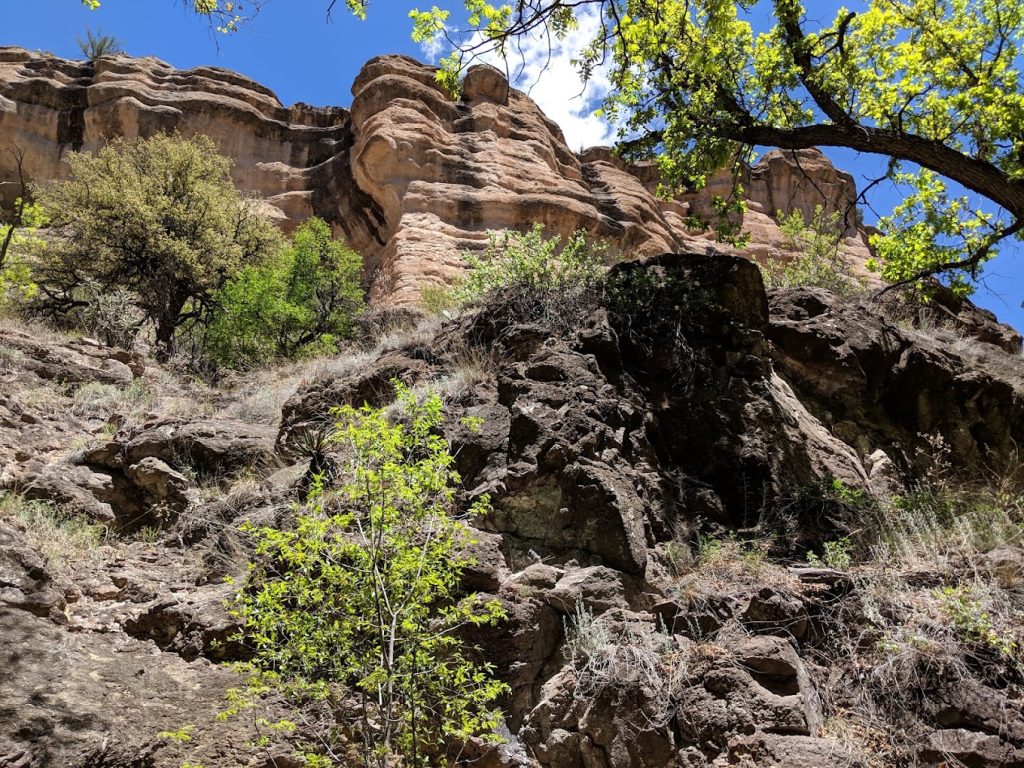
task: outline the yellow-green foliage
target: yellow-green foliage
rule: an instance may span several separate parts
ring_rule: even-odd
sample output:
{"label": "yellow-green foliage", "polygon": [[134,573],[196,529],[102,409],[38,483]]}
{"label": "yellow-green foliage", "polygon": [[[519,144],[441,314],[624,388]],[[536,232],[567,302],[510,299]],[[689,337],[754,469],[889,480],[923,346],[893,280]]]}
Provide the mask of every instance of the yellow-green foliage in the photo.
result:
{"label": "yellow-green foliage", "polygon": [[[254,2],[244,3],[237,0],[190,0],[182,4],[190,11],[209,19],[212,28],[219,33],[225,34],[235,32],[249,18],[242,14],[246,6],[258,8],[258,3]],[[101,7],[101,0],[81,0],[82,5],[90,10],[95,10]],[[350,7],[354,0],[349,0]]]}
{"label": "yellow-green foliage", "polygon": [[[330,706],[340,703],[339,684],[360,700],[359,714],[347,717],[340,704],[335,713],[349,742],[361,744],[366,763],[386,767],[444,765],[443,749],[476,734],[491,739],[501,716],[491,705],[507,687],[493,678],[491,664],[478,659],[459,631],[463,626],[493,623],[503,617],[499,604],[459,594],[459,582],[472,534],[460,517],[482,515],[489,507],[485,496],[464,510],[456,502],[457,475],[447,442],[437,432],[443,420],[441,400],[433,394],[420,401],[396,383],[404,414],[399,423],[389,423],[383,409],[344,407],[337,410],[333,441],[341,453],[344,470],[337,489],[316,489],[290,529],[249,528],[257,543],[257,558],[245,587],[238,593],[236,614],[243,627],[240,638],[254,654],[245,669],[250,676],[247,690],[234,692],[230,713],[250,705],[253,697],[274,691],[296,700],[318,700]],[[332,731],[317,735],[335,747],[338,734]],[[309,757],[324,753],[311,747]]]}
{"label": "yellow-green foliage", "polygon": [[852,545],[848,537],[844,539],[825,541],[822,546],[822,553],[820,557],[813,551],[808,552],[807,559],[808,563],[813,566],[825,566],[841,570],[849,568],[852,563],[852,556],[851,551]]}
{"label": "yellow-green foliage", "polygon": [[31,203],[20,197],[15,201],[13,219],[8,223],[0,223],[0,308],[10,301],[23,301],[35,295],[37,288],[31,277],[31,264],[43,251],[45,243],[38,233],[39,228],[46,225],[46,220],[41,207],[36,203]]}
{"label": "yellow-green foliage", "polygon": [[158,738],[166,739],[172,741],[180,743],[185,743],[191,741],[193,732],[195,727],[193,724],[187,724],[175,730],[162,731],[157,734]]}
{"label": "yellow-green foliage", "polygon": [[[920,272],[941,267],[971,274],[1024,213],[1015,185],[1024,175],[1024,106],[1019,63],[1024,4],[1007,0],[868,0],[826,15],[819,3],[776,0],[755,13],[753,0],[673,0],[566,4],[546,1],[517,6],[483,0],[463,0],[473,35],[442,63],[436,78],[447,90],[457,90],[459,75],[486,47],[515,56],[517,38],[539,32],[576,44],[581,12],[602,14],[595,38],[572,52],[584,78],[599,72],[612,83],[601,112],[622,129],[627,157],[655,157],[669,190],[704,186],[720,169],[732,172],[736,186],[720,207],[738,206],[742,165],[758,146],[802,147],[839,146],[893,157],[887,175],[909,191],[892,215],[881,218],[873,243],[879,257],[872,264],[891,280],[912,278]],[[443,37],[450,10],[438,7],[412,13],[415,40]],[[1002,216],[979,209],[977,203],[951,191],[938,173],[989,198],[997,206],[1015,209]]]}
{"label": "yellow-green foliage", "polygon": [[538,223],[525,233],[507,231],[489,234],[489,243],[482,255],[466,252],[462,256],[469,269],[468,276],[453,290],[458,303],[467,304],[485,295],[506,289],[515,289],[529,291],[554,291],[589,285],[597,282],[603,274],[607,248],[589,245],[582,230],[573,233],[562,247],[561,236],[544,239],[544,226]]}
{"label": "yellow-green foliage", "polygon": [[999,631],[985,605],[985,601],[968,586],[946,587],[935,590],[935,596],[939,601],[941,611],[950,621],[955,631],[965,640],[996,652],[1001,656],[1011,658],[1016,654],[1017,644],[1012,634]]}
{"label": "yellow-green foliage", "polygon": [[431,288],[424,292],[421,303],[428,312],[442,313],[471,304],[484,297],[500,295],[522,319],[536,321],[543,319],[555,323],[571,322],[580,308],[580,301],[599,285],[605,273],[608,248],[603,244],[588,243],[583,230],[573,233],[564,243],[560,235],[545,239],[543,225],[538,223],[526,232],[507,231],[489,233],[489,243],[482,253],[463,252],[462,257],[468,269],[466,275],[450,289]]}

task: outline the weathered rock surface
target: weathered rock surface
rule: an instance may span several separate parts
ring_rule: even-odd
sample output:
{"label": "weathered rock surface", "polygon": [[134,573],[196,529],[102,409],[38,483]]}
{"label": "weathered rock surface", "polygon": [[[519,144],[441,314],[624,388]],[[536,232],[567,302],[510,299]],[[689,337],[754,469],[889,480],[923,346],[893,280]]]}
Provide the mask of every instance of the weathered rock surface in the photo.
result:
{"label": "weathered rock surface", "polygon": [[180,747],[160,733],[177,732],[189,725],[196,747],[189,754],[200,755],[207,765],[247,765],[247,726],[240,722],[229,728],[216,728],[216,714],[223,709],[226,689],[238,683],[238,676],[205,662],[188,662],[173,654],[160,652],[153,645],[118,634],[97,632],[71,633],[32,613],[0,607],[3,642],[0,647],[0,764],[6,768],[57,766],[109,766],[115,768],[180,765],[185,756]]}
{"label": "weathered rock surface", "polygon": [[[902,655],[859,667],[859,656],[892,641],[878,623],[901,618],[863,579],[833,567],[762,567],[763,550],[744,550],[723,566],[707,536],[722,550],[774,530],[773,547],[791,563],[855,527],[848,508],[807,493],[837,479],[851,492],[894,493],[921,478],[941,442],[964,473],[1019,463],[1017,446],[1024,444],[1024,367],[1019,336],[969,304],[939,296],[925,318],[815,290],[764,291],[757,268],[687,228],[687,217],[707,217],[721,178],[700,194],[659,201],[653,166],[629,166],[602,148],[572,153],[555,125],[493,69],[473,68],[457,103],[436,88],[432,69],[400,56],[375,59],[358,75],[351,110],[283,107],[266,88],[214,67],[181,72],[153,59],[108,58],[88,64],[0,48],[0,150],[22,145],[33,180],[60,178],[67,150],[93,150],[110,138],[169,130],[212,135],[235,161],[235,182],[262,195],[286,227],[314,213],[329,219],[365,255],[375,301],[410,304],[424,285],[446,281],[460,270],[459,250],[481,246],[488,230],[543,223],[551,234],[583,229],[645,259],[617,265],[609,293],[566,315],[581,321],[554,329],[495,300],[441,326],[425,324],[288,386],[280,418],[252,423],[227,410],[232,394],[205,392],[206,409],[189,402],[164,412],[127,402],[165,373],[137,356],[92,342],[0,327],[0,491],[48,502],[108,526],[108,540],[78,560],[53,553],[17,513],[0,518],[0,768],[177,768],[183,764],[294,766],[287,744],[269,755],[251,751],[248,721],[214,722],[234,677],[213,662],[240,658],[224,575],[241,576],[252,552],[239,524],[286,525],[314,474],[339,466],[322,438],[335,404],[390,403],[394,380],[444,391],[450,419],[445,427],[468,495],[491,492],[494,512],[483,520],[462,585],[501,600],[509,620],[472,634],[512,691],[503,702],[510,743],[498,750],[473,742],[464,754],[481,766],[552,768],[842,767],[959,764],[989,768],[1024,765],[1024,680],[985,647],[955,659],[916,634]],[[849,212],[854,182],[814,152],[769,154],[745,176],[754,258],[775,256],[784,246],[774,212]],[[994,546],[962,573],[990,575],[1014,617],[1024,615],[1019,539]],[[957,574],[930,565],[901,586],[926,601]],[[905,742],[880,755],[879,725],[898,731]],[[863,235],[847,220],[847,252],[864,257]],[[195,725],[188,744],[159,735]],[[918,630],[939,631],[944,617],[938,608]]]}
{"label": "weathered rock surface", "polygon": [[[580,228],[624,253],[643,255],[712,245],[712,235],[692,230],[693,217],[713,220],[711,200],[727,181],[718,178],[703,192],[668,201],[655,197],[656,173],[652,165],[629,166],[602,147],[573,153],[560,131],[526,95],[512,88],[497,70],[479,65],[468,72],[460,101],[454,101],[434,83],[433,68],[399,55],[370,60],[354,81],[351,109],[316,108],[301,104],[286,109],[268,89],[236,73],[210,66],[181,72],[153,58],[106,57],[91,63],[65,60],[16,48],[0,48],[0,180],[14,180],[10,148],[25,149],[25,170],[35,183],[63,177],[67,151],[94,151],[111,138],[145,136],[162,131],[210,135],[233,161],[237,186],[260,195],[287,229],[314,214],[329,220],[365,258],[374,302],[413,304],[423,286],[447,282],[461,270],[460,251],[483,246],[488,230],[525,229],[540,221],[550,234],[566,235]],[[815,151],[767,154],[743,179],[751,201],[743,223],[754,243],[744,254],[754,258],[777,257],[788,248],[774,218],[777,212],[802,211],[809,219],[817,205],[845,216],[849,259],[861,266],[867,254],[864,236],[852,223],[855,182]],[[14,184],[0,187],[0,194],[16,194]]]}
{"label": "weathered rock surface", "polygon": [[1024,370],[1019,355],[1005,353],[1000,335],[982,332],[980,337],[957,340],[956,334],[929,334],[881,319],[871,305],[838,302],[829,293],[814,289],[775,292],[771,297],[772,322],[767,332],[778,352],[778,370],[833,434],[854,448],[863,460],[879,449],[898,464],[924,472],[929,468],[926,440],[939,435],[959,460],[979,467],[986,461],[1011,462],[1024,436]]}
{"label": "weathered rock surface", "polygon": [[[586,308],[579,326],[551,330],[496,300],[444,324],[425,324],[291,384],[278,426],[228,417],[223,392],[210,412],[115,419],[85,396],[96,388],[115,399],[133,384],[108,379],[103,361],[121,354],[72,339],[49,339],[42,368],[29,333],[0,329],[5,352],[0,449],[6,457],[4,487],[88,515],[121,533],[80,561],[51,558],[18,517],[0,521],[0,767],[96,766],[269,765],[247,750],[244,722],[213,722],[233,677],[212,662],[239,658],[223,575],[241,576],[250,553],[240,522],[286,526],[311,471],[333,467],[330,445],[317,440],[335,404],[389,403],[395,377],[412,387],[438,387],[448,400],[447,432],[468,495],[491,492],[494,512],[483,520],[462,584],[502,601],[509,620],[472,634],[512,691],[503,703],[510,742],[498,751],[473,742],[466,752],[483,765],[546,768],[720,767],[938,765],[949,757],[982,768],[1020,765],[1024,738],[1021,680],[986,661],[954,658],[946,675],[926,657],[897,686],[871,688],[888,666],[854,668],[852,638],[870,650],[879,640],[862,579],[833,568],[744,565],[744,556],[723,567],[697,545],[708,534],[733,542],[779,524],[777,547],[798,557],[856,525],[847,508],[803,498],[824,479],[839,478],[851,489],[891,492],[921,476],[925,433],[948,443],[965,471],[1014,461],[1024,419],[1024,358],[1006,349],[1014,339],[967,305],[956,310],[955,332],[894,321],[885,308],[809,289],[765,292],[755,265],[726,254],[677,254],[618,265],[609,292]],[[1022,554],[1009,540],[972,565],[1001,585],[1018,616]],[[858,706],[877,722],[897,724],[906,746],[877,758],[873,733],[842,728]],[[931,569],[914,576],[925,600],[946,579]],[[196,725],[187,745],[157,734]],[[460,369],[469,358],[483,367],[471,376]],[[146,381],[155,371],[126,360]],[[461,420],[468,416],[483,420],[475,431]],[[146,540],[129,540],[144,525]]]}

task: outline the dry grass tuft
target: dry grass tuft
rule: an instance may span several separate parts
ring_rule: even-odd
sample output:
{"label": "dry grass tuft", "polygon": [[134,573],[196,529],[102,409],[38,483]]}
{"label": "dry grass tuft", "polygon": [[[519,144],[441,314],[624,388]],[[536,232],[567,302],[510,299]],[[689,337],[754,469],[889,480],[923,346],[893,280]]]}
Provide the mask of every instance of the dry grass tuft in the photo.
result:
{"label": "dry grass tuft", "polygon": [[849,671],[819,682],[819,690],[830,714],[830,727],[875,760],[868,766],[903,764],[928,726],[920,720],[921,703],[944,690],[955,696],[961,681],[977,681],[998,690],[1019,690],[1024,683],[1024,591],[1024,487],[1021,467],[974,484],[953,477],[940,450],[932,477],[900,496],[866,504],[860,509],[863,526],[851,542],[859,562],[845,569],[855,587],[847,598],[833,605],[822,619],[826,636],[815,652],[820,668]]}
{"label": "dry grass tuft", "polygon": [[0,518],[11,522],[26,533],[30,544],[45,556],[48,561],[60,567],[65,567],[90,556],[106,541],[107,533],[105,526],[93,523],[84,517],[67,513],[55,505],[44,501],[29,500],[17,494],[1,493],[0,498]]}
{"label": "dry grass tuft", "polygon": [[734,537],[699,536],[695,550],[675,541],[668,551],[676,577],[672,591],[678,596],[692,596],[706,594],[719,594],[727,590],[741,590],[763,586],[770,586],[780,589],[797,589],[800,581],[790,573],[784,562],[774,560],[768,556],[773,542],[767,539],[742,540]]}

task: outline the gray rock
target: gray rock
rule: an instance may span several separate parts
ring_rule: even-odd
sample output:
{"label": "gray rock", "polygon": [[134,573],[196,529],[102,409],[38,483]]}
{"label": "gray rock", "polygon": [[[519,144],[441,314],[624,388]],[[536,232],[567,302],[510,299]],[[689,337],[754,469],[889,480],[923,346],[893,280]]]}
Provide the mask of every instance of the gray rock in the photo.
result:
{"label": "gray rock", "polygon": [[1024,750],[1016,747],[997,736],[963,729],[948,729],[935,731],[928,735],[918,754],[921,764],[930,768],[941,768],[952,763],[965,768],[1019,768],[1024,765]]}

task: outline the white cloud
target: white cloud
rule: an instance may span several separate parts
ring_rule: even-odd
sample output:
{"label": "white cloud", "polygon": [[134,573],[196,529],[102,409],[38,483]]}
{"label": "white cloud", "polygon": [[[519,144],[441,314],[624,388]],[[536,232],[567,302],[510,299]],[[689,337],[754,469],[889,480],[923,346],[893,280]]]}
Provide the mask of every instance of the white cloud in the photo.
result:
{"label": "white cloud", "polygon": [[442,55],[448,53],[448,44],[444,34],[438,33],[438,34],[421,42],[420,48],[427,61],[432,62],[436,62]]}
{"label": "white cloud", "polygon": [[[487,63],[509,73],[514,86],[528,93],[547,115],[561,127],[570,148],[576,150],[598,145],[612,145],[617,129],[593,113],[611,89],[609,78],[610,66],[596,68],[585,87],[571,59],[600,32],[600,15],[594,7],[585,7],[577,13],[578,27],[561,40],[551,39],[540,33],[524,37],[512,46],[507,64],[494,52],[477,57],[474,63]],[[442,37],[422,46],[424,52],[434,62],[446,47]],[[477,42],[480,38],[472,38],[469,43]]]}

